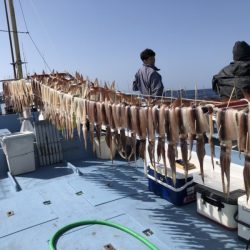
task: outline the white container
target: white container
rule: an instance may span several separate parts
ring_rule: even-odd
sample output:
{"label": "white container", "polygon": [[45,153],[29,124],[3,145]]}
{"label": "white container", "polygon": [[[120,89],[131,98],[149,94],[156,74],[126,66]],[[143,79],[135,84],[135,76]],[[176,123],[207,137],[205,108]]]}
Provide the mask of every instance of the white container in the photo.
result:
{"label": "white container", "polygon": [[239,238],[243,239],[248,241],[250,238],[250,198],[248,202],[247,203],[246,196],[247,195],[244,195],[238,198],[238,234]]}
{"label": "white container", "polygon": [[[198,185],[196,186],[197,208],[197,212],[202,215],[220,224],[229,229],[236,229],[238,225],[237,221],[234,219],[234,215],[237,213],[238,207],[238,203],[237,205],[238,198],[244,194],[243,167],[239,165],[231,163],[230,168],[230,192],[228,200],[223,192],[221,176],[221,169],[219,165],[215,164],[214,170],[211,163],[211,159],[209,156],[205,156],[204,161],[204,184],[202,180],[200,173],[194,173],[194,180]],[[214,163],[219,162],[219,159],[215,158]],[[226,177],[225,182],[226,184]]]}
{"label": "white container", "polygon": [[26,119],[22,121],[22,123],[21,127],[20,132],[27,132],[25,131],[29,132],[33,132],[34,134],[34,128],[30,120],[26,120]]}
{"label": "white container", "polygon": [[239,196],[240,196],[245,192],[242,190],[235,190],[231,192],[228,199],[224,196],[226,195],[221,192],[219,192],[201,185],[197,185],[196,188],[197,208],[197,212],[202,215],[220,224],[229,229],[236,229],[238,226],[238,224],[234,217],[237,213],[238,208],[237,204],[237,200]]}
{"label": "white container", "polygon": [[8,165],[9,170],[12,175],[16,175],[25,173],[30,172],[35,170],[34,144],[34,134],[30,132],[26,132],[22,133],[14,133],[9,135],[2,138],[2,144],[3,150],[6,156],[6,158]]}
{"label": "white container", "polygon": [[0,129],[0,141],[2,137],[8,135],[12,134],[11,133],[8,129]]}
{"label": "white container", "polygon": [[[100,144],[101,153],[99,149],[99,142],[97,138],[95,136],[94,141],[94,146],[96,154],[97,157],[101,159],[110,159],[110,149],[107,144],[105,138],[105,136],[101,136],[100,141],[101,146]],[[114,143],[112,143],[112,148],[113,148],[112,153],[112,157],[113,159],[116,153],[116,147]]]}

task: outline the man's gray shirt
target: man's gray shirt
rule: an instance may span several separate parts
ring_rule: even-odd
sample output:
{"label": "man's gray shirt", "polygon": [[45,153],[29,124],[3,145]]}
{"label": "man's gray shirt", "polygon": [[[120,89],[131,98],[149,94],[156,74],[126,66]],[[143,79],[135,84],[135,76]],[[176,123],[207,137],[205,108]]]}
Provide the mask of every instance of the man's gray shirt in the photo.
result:
{"label": "man's gray shirt", "polygon": [[153,66],[149,66],[144,64],[143,65],[136,74],[135,76],[135,80],[133,83],[133,91],[140,91],[142,94],[147,95],[158,96],[162,96],[164,88],[163,84],[162,83],[162,79],[161,75],[157,72],[159,69]]}

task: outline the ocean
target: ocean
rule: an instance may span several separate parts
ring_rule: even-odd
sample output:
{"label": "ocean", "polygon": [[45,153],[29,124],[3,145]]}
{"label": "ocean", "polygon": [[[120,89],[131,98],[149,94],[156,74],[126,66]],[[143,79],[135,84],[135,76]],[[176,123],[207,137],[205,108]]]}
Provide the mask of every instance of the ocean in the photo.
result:
{"label": "ocean", "polygon": [[176,98],[179,97],[190,99],[194,99],[194,98],[202,100],[211,99],[215,100],[216,99],[220,99],[219,95],[216,93],[211,89],[198,89],[197,91],[193,90],[186,90],[183,89],[179,90],[174,90],[171,94],[171,90],[166,90],[164,95],[168,97],[171,97],[171,95]]}

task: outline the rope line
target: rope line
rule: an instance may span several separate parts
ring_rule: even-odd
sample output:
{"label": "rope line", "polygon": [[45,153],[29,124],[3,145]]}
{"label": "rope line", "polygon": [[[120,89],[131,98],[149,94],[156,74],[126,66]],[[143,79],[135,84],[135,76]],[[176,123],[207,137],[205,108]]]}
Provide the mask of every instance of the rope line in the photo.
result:
{"label": "rope line", "polygon": [[31,40],[37,51],[41,57],[45,65],[46,65],[50,72],[52,72],[51,68],[49,66],[44,57],[40,51],[38,47],[32,38],[29,32],[28,34]]}
{"label": "rope line", "polygon": [[4,32],[8,33],[9,32],[14,33],[27,34],[30,32],[26,31],[10,31],[2,29],[0,29],[0,32]]}
{"label": "rope line", "polygon": [[52,71],[50,67],[45,59],[45,58],[42,54],[34,40],[31,35],[29,31],[28,32],[28,28],[24,13],[22,6],[21,1],[19,0],[19,4],[21,9],[22,15],[26,29],[26,33],[29,37],[32,42],[38,53],[42,59],[45,65],[51,73],[51,71]]}
{"label": "rope line", "polygon": [[19,4],[21,9],[21,11],[23,18],[26,29],[27,32],[28,30],[28,29],[26,21],[23,10],[22,5],[20,0],[19,0]]}

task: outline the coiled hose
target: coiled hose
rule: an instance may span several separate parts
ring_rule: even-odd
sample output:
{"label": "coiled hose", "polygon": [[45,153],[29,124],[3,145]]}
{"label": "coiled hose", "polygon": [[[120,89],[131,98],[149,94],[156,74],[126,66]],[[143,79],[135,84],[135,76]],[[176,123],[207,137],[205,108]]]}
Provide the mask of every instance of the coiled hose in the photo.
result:
{"label": "coiled hose", "polygon": [[93,225],[97,224],[112,227],[118,229],[124,232],[129,234],[146,245],[149,249],[154,250],[159,250],[158,248],[149,241],[137,233],[130,229],[126,227],[119,224],[106,221],[98,220],[84,220],[86,221],[81,221],[66,225],[57,231],[50,240],[49,243],[50,250],[56,250],[56,246],[57,242],[61,235],[65,233],[65,232],[74,228],[77,227],[85,225]]}

